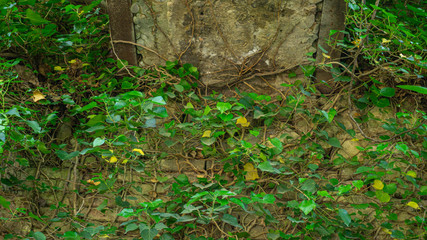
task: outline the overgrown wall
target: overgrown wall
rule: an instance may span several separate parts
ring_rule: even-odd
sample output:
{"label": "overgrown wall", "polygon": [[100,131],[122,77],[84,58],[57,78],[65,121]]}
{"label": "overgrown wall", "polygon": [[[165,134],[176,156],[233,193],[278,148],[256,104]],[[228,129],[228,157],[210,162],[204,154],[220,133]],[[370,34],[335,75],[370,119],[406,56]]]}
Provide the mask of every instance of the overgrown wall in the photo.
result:
{"label": "overgrown wall", "polygon": [[136,42],[140,45],[137,52],[141,55],[140,64],[145,65],[164,64],[164,59],[173,60],[179,59],[186,63],[190,63],[198,67],[204,83],[208,85],[221,87],[227,85],[232,85],[239,81],[249,80],[258,77],[269,77],[293,68],[310,63],[308,53],[316,53],[322,5],[322,0],[294,0],[290,1],[274,0],[256,0],[186,1],[166,0],[160,1],[134,0],[131,8],[135,29]]}

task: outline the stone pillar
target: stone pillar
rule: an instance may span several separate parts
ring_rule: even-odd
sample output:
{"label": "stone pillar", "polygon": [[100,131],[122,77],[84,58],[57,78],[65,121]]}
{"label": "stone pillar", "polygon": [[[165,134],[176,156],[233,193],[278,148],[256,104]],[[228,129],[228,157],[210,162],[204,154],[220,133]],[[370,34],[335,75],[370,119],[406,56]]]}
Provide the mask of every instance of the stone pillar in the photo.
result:
{"label": "stone pillar", "polygon": [[[135,41],[133,18],[130,10],[131,6],[131,0],[108,0],[107,5],[110,22],[111,35],[113,40],[120,40],[129,41],[134,43]],[[119,58],[127,61],[131,65],[137,65],[136,52],[136,48],[134,45],[125,43],[114,43],[115,52]]]}
{"label": "stone pillar", "polygon": [[[345,30],[345,17],[346,5],[345,0],[324,0],[323,3],[322,15],[320,24],[318,45],[319,45],[329,52],[327,53],[331,58],[325,61],[339,61],[340,55],[341,53],[339,49],[333,49],[329,46],[327,42],[330,37],[339,40],[343,39],[343,33],[336,33],[332,36],[329,36],[330,30]],[[316,77],[318,84],[324,81],[328,83],[329,87],[325,84],[321,84],[317,87],[321,93],[331,93],[334,89],[335,83],[331,73],[321,69],[316,70]],[[316,62],[321,63],[324,59],[323,52],[318,46],[317,51],[317,55]]]}

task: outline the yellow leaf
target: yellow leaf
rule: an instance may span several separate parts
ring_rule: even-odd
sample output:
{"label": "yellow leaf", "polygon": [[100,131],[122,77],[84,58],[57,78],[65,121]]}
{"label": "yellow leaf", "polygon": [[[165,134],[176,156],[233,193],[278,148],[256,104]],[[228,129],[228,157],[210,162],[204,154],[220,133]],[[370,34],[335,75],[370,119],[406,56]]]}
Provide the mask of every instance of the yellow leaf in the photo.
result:
{"label": "yellow leaf", "polygon": [[371,186],[378,190],[382,190],[384,187],[384,185],[382,181],[378,180],[374,180],[374,184]]}
{"label": "yellow leaf", "polygon": [[359,44],[360,46],[361,40],[362,39],[357,39],[351,42],[355,45],[355,46],[360,47]]}
{"label": "yellow leaf", "polygon": [[45,95],[42,94],[39,90],[35,90],[33,93],[33,94],[32,98],[34,102],[36,102],[40,100],[45,99]]}
{"label": "yellow leaf", "polygon": [[76,49],[76,52],[79,53],[83,50],[83,47],[80,47]]}
{"label": "yellow leaf", "polygon": [[392,233],[389,229],[384,228],[382,229],[385,233],[389,234],[393,234]]}
{"label": "yellow leaf", "polygon": [[236,124],[239,124],[243,127],[248,127],[250,124],[245,117],[241,117],[237,119]]}
{"label": "yellow leaf", "polygon": [[108,160],[107,161],[107,162],[112,163],[116,163],[118,161],[117,157],[113,156]]}
{"label": "yellow leaf", "polygon": [[[107,158],[107,156],[103,155],[102,156],[103,159]],[[110,149],[109,151],[112,153],[114,153],[114,151]]]}
{"label": "yellow leaf", "polygon": [[54,69],[56,71],[64,71],[65,69],[60,66],[55,66]]}
{"label": "yellow leaf", "polygon": [[204,132],[202,136],[203,137],[208,137],[208,139],[211,135],[211,130],[208,130],[204,131]]}
{"label": "yellow leaf", "polygon": [[351,141],[356,142],[360,140],[356,138],[355,139],[354,137]]}
{"label": "yellow leaf", "polygon": [[93,185],[97,186],[102,182],[98,181],[96,182],[91,179],[88,179],[86,182]]}
{"label": "yellow leaf", "polygon": [[68,63],[72,64],[77,62],[77,60],[75,59],[68,61]]}
{"label": "yellow leaf", "polygon": [[122,162],[122,164],[126,164],[128,161],[128,159],[124,159]]}
{"label": "yellow leaf", "polygon": [[136,149],[136,148],[131,151],[136,152],[137,152],[141,154],[143,157],[145,155],[143,151],[140,149]]}
{"label": "yellow leaf", "polygon": [[249,181],[259,179],[259,175],[258,174],[257,169],[255,169],[252,163],[246,163],[244,166],[244,171],[246,171],[245,179]]}
{"label": "yellow leaf", "polygon": [[405,174],[414,178],[416,178],[417,177],[417,173],[413,171],[409,171]]}
{"label": "yellow leaf", "polygon": [[328,58],[326,59],[332,58],[330,56],[324,53],[322,53],[323,57]]}
{"label": "yellow leaf", "polygon": [[408,202],[407,205],[415,209],[420,209],[419,205],[415,202],[411,201],[412,202]]}
{"label": "yellow leaf", "polygon": [[383,44],[387,44],[388,43],[392,41],[390,40],[388,40],[384,38],[382,38],[382,42]]}

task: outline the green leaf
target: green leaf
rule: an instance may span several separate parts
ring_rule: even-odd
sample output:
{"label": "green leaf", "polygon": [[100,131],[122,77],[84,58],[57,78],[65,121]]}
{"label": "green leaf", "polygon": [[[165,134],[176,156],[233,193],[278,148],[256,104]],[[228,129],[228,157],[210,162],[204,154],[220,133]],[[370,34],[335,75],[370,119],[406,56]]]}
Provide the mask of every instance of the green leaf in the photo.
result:
{"label": "green leaf", "polygon": [[226,102],[218,102],[217,105],[216,104],[218,110],[222,113],[224,113],[224,112],[229,110],[233,107],[232,106],[230,103]]}
{"label": "green leaf", "polygon": [[181,93],[182,92],[184,91],[184,87],[182,85],[176,84],[175,83],[174,87],[177,91]]}
{"label": "green leaf", "polygon": [[27,8],[26,11],[26,18],[28,18],[32,24],[38,26],[38,25],[47,24],[51,22],[43,18],[37,13],[32,10],[33,9]]}
{"label": "green leaf", "polygon": [[308,179],[305,181],[304,182],[301,187],[301,190],[307,191],[311,193],[312,193],[316,192],[317,188],[316,186],[316,182],[312,179]]}
{"label": "green leaf", "polygon": [[338,213],[341,218],[346,226],[350,226],[349,225],[351,222],[351,218],[348,213],[345,209],[339,209]]}
{"label": "green leaf", "polygon": [[154,229],[145,229],[140,232],[141,236],[143,240],[151,240],[155,238],[158,233],[158,230],[153,228]]}
{"label": "green leaf", "polygon": [[396,145],[396,149],[400,150],[401,151],[405,154],[407,154],[407,152],[409,149],[407,145],[403,143],[398,144]]}
{"label": "green leaf", "polygon": [[123,81],[121,85],[121,89],[131,89],[135,88],[132,83],[131,83],[128,81]]}
{"label": "green leaf", "polygon": [[360,189],[364,186],[364,182],[361,180],[354,180],[352,183],[354,187],[358,188],[356,189]]}
{"label": "green leaf", "polygon": [[134,216],[135,214],[133,209],[131,208],[124,208],[121,212],[116,215],[126,218],[127,218],[131,216]]}
{"label": "green leaf", "polygon": [[99,138],[96,138],[93,142],[93,147],[95,147],[103,145],[105,141],[105,139],[101,138],[97,137]]}
{"label": "green leaf", "polygon": [[372,171],[373,169],[372,167],[362,166],[358,168],[355,173],[356,174],[367,172]]}
{"label": "green leaf", "polygon": [[237,227],[243,229],[243,227],[242,226],[238,224],[238,222],[237,218],[233,216],[228,214],[224,214],[221,220],[224,222],[229,224],[235,227]]}
{"label": "green leaf", "polygon": [[125,234],[131,231],[133,231],[137,229],[138,229],[138,225],[134,223],[130,223],[132,224],[127,225],[125,230]]}
{"label": "green leaf", "polygon": [[214,142],[215,144],[216,139],[215,137],[212,137],[208,138],[201,138],[201,142],[206,145],[209,146],[213,144]]}
{"label": "green leaf", "polygon": [[271,143],[275,148],[273,148],[273,152],[274,154],[278,154],[282,152],[283,148],[283,145],[281,141],[277,138],[269,138],[269,140]]}
{"label": "green leaf", "polygon": [[401,239],[405,239],[405,237],[404,233],[398,230],[393,230],[391,236],[392,238]]}
{"label": "green leaf", "polygon": [[88,104],[83,107],[79,110],[81,112],[86,111],[97,106],[97,103],[96,102],[92,102]]}
{"label": "green leaf", "polygon": [[386,87],[384,89],[383,87],[380,91],[380,95],[384,96],[385,97],[393,97],[395,94],[395,90],[394,88]]}
{"label": "green leaf", "polygon": [[262,198],[262,202],[261,200],[260,203],[267,204],[274,204],[276,200],[276,199],[273,194],[267,194]]}
{"label": "green leaf", "polygon": [[406,85],[398,85],[397,87],[404,89],[413,91],[423,94],[427,94],[427,88],[425,87],[420,86]]}
{"label": "green leaf", "polygon": [[41,232],[35,232],[34,234],[34,238],[37,240],[46,240],[46,236]]}
{"label": "green leaf", "polygon": [[41,133],[41,128],[37,122],[35,121],[26,121],[27,125],[31,127],[35,133]]}
{"label": "green leaf", "polygon": [[390,201],[390,195],[387,193],[381,190],[377,190],[375,193],[375,194],[379,201],[385,203]]}
{"label": "green leaf", "polygon": [[274,173],[280,174],[281,172],[277,169],[273,167],[269,161],[266,161],[261,163],[256,167],[262,171]]}
{"label": "green leaf", "polygon": [[331,123],[336,115],[337,113],[337,111],[333,108],[331,108],[328,112],[321,110],[321,112],[325,118],[326,118],[329,123]]}
{"label": "green leaf", "polygon": [[0,196],[0,205],[1,205],[6,208],[10,210],[10,202],[6,200],[3,196]]}
{"label": "green leaf", "polygon": [[299,205],[299,209],[303,211],[305,215],[309,214],[311,211],[315,209],[316,205],[316,204],[313,200],[309,199],[311,200],[306,200],[302,201]]}
{"label": "green leaf", "polygon": [[159,105],[166,105],[166,103],[162,96],[157,96],[155,97],[150,99],[151,101],[152,102]]}
{"label": "green leaf", "polygon": [[397,190],[397,185],[394,183],[390,183],[392,184],[387,184],[383,189],[383,191],[389,194],[394,194]]}
{"label": "green leaf", "polygon": [[96,209],[101,212],[105,211],[104,209],[108,204],[108,199],[104,199],[104,200]]}
{"label": "green leaf", "polygon": [[334,147],[341,148],[342,148],[340,142],[337,138],[333,137],[331,138],[329,138],[327,142],[329,144]]}
{"label": "green leaf", "polygon": [[29,216],[34,219],[44,223],[44,222],[40,217],[36,215],[31,212],[28,212]]}
{"label": "green leaf", "polygon": [[326,191],[317,191],[317,195],[325,197],[327,197],[334,200],[334,198]]}
{"label": "green leaf", "polygon": [[75,157],[79,155],[80,152],[78,151],[73,152],[69,153],[65,152],[67,151],[60,150],[58,150],[54,153],[62,160],[68,160]]}

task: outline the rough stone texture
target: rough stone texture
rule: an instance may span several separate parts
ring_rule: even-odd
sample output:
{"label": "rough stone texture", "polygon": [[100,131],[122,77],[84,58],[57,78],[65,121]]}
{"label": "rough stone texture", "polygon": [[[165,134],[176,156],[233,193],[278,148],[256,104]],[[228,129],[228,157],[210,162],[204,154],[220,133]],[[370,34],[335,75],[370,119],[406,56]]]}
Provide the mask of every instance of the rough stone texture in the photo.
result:
{"label": "rough stone texture", "polygon": [[193,64],[199,68],[204,83],[213,86],[219,86],[229,85],[243,79],[252,79],[261,74],[270,73],[263,76],[272,76],[271,72],[281,72],[285,69],[291,69],[301,64],[308,64],[307,53],[316,51],[315,44],[318,34],[319,24],[316,19],[320,0],[294,1],[266,0],[249,1],[235,0],[209,1],[190,1],[154,0],[134,0],[130,10],[134,14],[135,32],[137,43],[143,46],[138,52],[143,58],[141,63],[145,65],[158,64],[164,64],[164,60],[150,50],[155,51],[164,58],[171,60],[180,59],[184,62]]}
{"label": "rough stone texture", "polygon": [[[321,53],[322,51],[319,46],[323,47],[329,53],[325,53],[330,56],[332,61],[337,61],[341,55],[341,51],[338,49],[333,49],[330,45],[329,47],[328,41],[335,41],[343,39],[343,33],[336,33],[331,38],[330,34],[330,30],[345,30],[345,18],[346,2],[343,0],[328,0],[323,3],[318,45],[316,62],[319,63],[325,61],[325,57]],[[334,89],[335,83],[333,80],[332,74],[330,72],[319,69],[315,72],[318,83],[325,82],[328,84],[322,84],[317,87],[323,93],[331,93]]]}
{"label": "rough stone texture", "polygon": [[[107,0],[108,8],[108,12],[110,19],[111,36],[113,40],[121,40],[134,42],[135,40],[133,32],[134,32],[131,13],[130,8],[131,0]],[[114,45],[116,54],[119,58],[127,61],[131,65],[137,65],[136,56],[136,51],[134,46],[132,45],[121,43],[115,43]]]}

